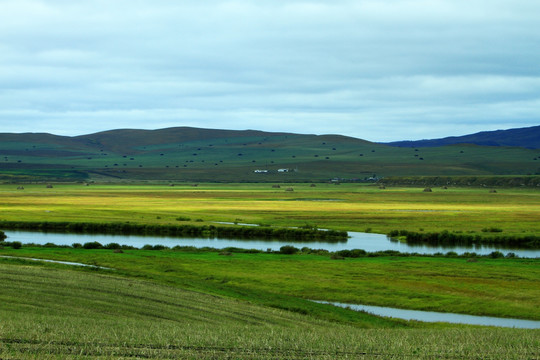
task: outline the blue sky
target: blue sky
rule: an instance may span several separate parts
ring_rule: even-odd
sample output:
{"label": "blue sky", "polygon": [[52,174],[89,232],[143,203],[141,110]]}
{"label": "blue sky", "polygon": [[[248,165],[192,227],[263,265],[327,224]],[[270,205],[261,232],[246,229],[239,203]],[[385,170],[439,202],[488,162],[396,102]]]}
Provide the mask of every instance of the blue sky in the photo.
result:
{"label": "blue sky", "polygon": [[326,1],[268,0],[236,1],[94,0],[78,1],[56,0],[0,0],[0,132],[48,132],[61,135],[77,135],[118,128],[153,129],[178,126],[230,129],[250,129],[318,134],[342,134],[375,141],[433,138],[491,130],[540,125],[540,2],[535,0],[338,0]]}

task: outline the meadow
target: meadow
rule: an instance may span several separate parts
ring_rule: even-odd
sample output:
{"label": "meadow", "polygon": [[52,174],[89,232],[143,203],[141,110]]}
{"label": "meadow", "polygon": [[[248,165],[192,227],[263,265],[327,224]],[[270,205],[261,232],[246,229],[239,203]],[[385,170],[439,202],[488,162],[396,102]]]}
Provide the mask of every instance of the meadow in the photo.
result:
{"label": "meadow", "polygon": [[280,226],[303,226],[327,228],[336,230],[373,232],[386,234],[393,230],[405,230],[419,232],[446,231],[486,235],[484,229],[495,227],[501,230],[501,235],[540,235],[540,191],[533,189],[503,188],[494,193],[484,188],[433,188],[431,193],[423,192],[423,187],[389,187],[382,189],[375,185],[318,183],[313,187],[310,183],[298,184],[282,184],[277,189],[271,184],[204,184],[177,183],[172,186],[167,183],[162,185],[131,184],[127,185],[107,185],[59,184],[47,189],[44,184],[24,185],[24,190],[17,190],[17,184],[0,185],[0,220],[22,221],[127,222],[146,224],[192,224],[203,225],[218,222],[233,222]]}
{"label": "meadow", "polygon": [[[325,255],[301,253],[293,255],[262,253],[257,254],[193,250],[126,250],[35,247],[25,245],[19,249],[3,246],[0,255],[65,260],[107,267],[115,270],[77,269],[64,265],[0,258],[3,289],[0,296],[0,358],[319,358],[493,358],[538,358],[540,345],[539,330],[502,329],[399,321],[314,303],[307,299],[358,303],[415,309],[540,320],[540,271],[537,259],[509,259],[387,256],[338,259]],[[353,184],[283,184],[278,188],[268,184],[140,184],[125,185],[75,184],[24,184],[24,190],[17,190],[17,184],[0,185],[0,220],[18,221],[127,222],[141,224],[213,224],[218,221],[283,226],[302,226],[385,233],[398,229],[423,232],[447,230],[458,233],[485,234],[484,228],[497,227],[504,235],[540,235],[540,192],[531,189],[503,188],[492,194],[485,188],[435,188],[428,194],[421,188],[393,187]]]}
{"label": "meadow", "polygon": [[129,278],[104,271],[86,270],[76,271],[62,265],[40,265],[2,259],[0,263],[0,275],[3,285],[0,310],[0,357],[7,359],[116,359],[138,358],[173,359],[179,358],[202,359],[300,359],[369,358],[392,359],[400,358],[441,359],[467,358],[472,359],[517,359],[538,357],[539,344],[538,330],[500,329],[458,326],[454,327],[435,326],[429,328],[382,321],[375,328],[367,329],[354,324],[354,317],[365,318],[370,316],[353,312],[349,323],[324,320],[313,316],[269,307],[220,296],[206,294],[137,278]]}

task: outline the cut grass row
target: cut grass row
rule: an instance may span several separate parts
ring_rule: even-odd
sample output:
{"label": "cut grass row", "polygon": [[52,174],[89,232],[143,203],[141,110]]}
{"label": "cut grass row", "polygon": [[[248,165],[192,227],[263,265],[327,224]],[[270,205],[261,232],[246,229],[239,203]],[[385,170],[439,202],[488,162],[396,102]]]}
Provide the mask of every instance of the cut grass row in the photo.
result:
{"label": "cut grass row", "polygon": [[[0,261],[0,276],[3,287],[0,297],[0,357],[5,358],[30,359],[57,359],[186,358],[203,359],[224,358],[245,359],[304,358],[323,359],[346,358],[428,358],[509,359],[535,358],[539,355],[540,339],[538,330],[527,330],[461,327],[432,327],[428,329],[363,329],[351,323],[346,324],[236,300],[180,289],[174,284],[165,285],[150,281],[88,270],[75,271],[61,265],[18,264],[4,259]],[[355,312],[350,317],[370,317]],[[337,311],[352,313],[343,308]]]}

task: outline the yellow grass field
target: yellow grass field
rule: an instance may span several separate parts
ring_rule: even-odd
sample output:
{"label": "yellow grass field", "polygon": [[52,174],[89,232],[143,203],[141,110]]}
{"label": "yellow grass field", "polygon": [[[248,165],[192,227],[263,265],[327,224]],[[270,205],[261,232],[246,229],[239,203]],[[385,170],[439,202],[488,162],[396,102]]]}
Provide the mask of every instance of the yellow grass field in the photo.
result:
{"label": "yellow grass field", "polygon": [[496,226],[506,235],[540,235],[540,191],[533,189],[498,189],[497,193],[489,193],[488,189],[466,188],[435,189],[430,193],[422,192],[423,188],[409,188],[401,187],[381,189],[373,185],[347,184],[318,184],[314,187],[309,184],[281,184],[281,188],[274,188],[269,184],[193,184],[157,185],[105,185],[59,184],[47,189],[43,184],[25,185],[23,190],[17,190],[17,185],[0,185],[0,220],[37,221],[77,221],[92,222],[127,221],[135,223],[178,224],[178,217],[190,218],[186,223],[209,224],[219,221],[275,225],[280,226],[298,226],[309,225],[339,230],[384,233],[397,229],[413,231],[438,231],[445,230],[469,233],[481,233],[482,229]]}

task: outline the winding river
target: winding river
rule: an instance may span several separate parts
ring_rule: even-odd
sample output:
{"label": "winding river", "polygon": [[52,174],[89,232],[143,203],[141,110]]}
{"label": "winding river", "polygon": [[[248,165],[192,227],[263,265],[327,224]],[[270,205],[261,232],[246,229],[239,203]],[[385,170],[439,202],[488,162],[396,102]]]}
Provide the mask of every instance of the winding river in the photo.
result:
{"label": "winding river", "polygon": [[498,250],[504,254],[511,253],[521,257],[536,258],[540,257],[540,250],[505,248],[494,245],[470,246],[472,247],[456,246],[450,247],[419,245],[411,245],[393,240],[381,234],[354,232],[349,232],[349,239],[339,242],[320,242],[312,241],[292,242],[284,240],[254,239],[247,239],[189,238],[180,238],[149,236],[119,235],[49,233],[22,231],[9,231],[5,231],[9,241],[19,241],[24,244],[34,243],[43,245],[47,243],[52,243],[58,245],[71,245],[75,243],[98,242],[104,245],[111,243],[117,243],[121,245],[128,245],[140,248],[147,244],[155,245],[160,244],[170,247],[179,246],[209,247],[218,248],[234,247],[248,249],[256,249],[265,251],[269,249],[274,251],[285,245],[292,245],[298,248],[307,247],[314,249],[324,249],[330,251],[361,249],[370,252],[393,250],[406,253],[431,254],[453,251],[459,254],[467,252],[474,252],[480,255],[486,255]]}

